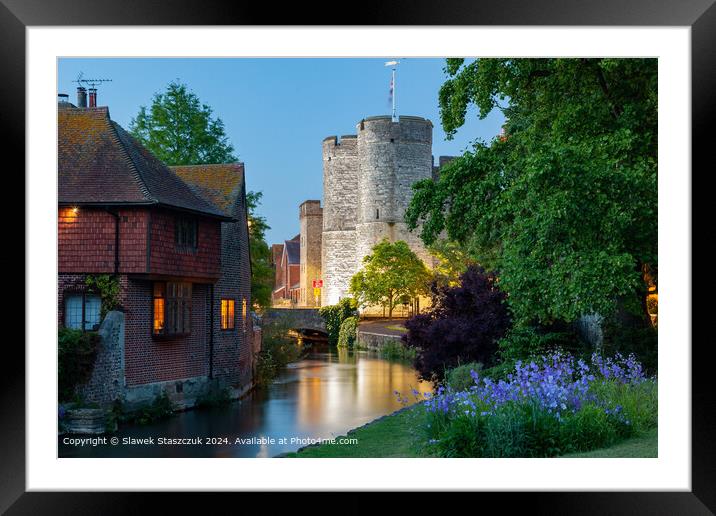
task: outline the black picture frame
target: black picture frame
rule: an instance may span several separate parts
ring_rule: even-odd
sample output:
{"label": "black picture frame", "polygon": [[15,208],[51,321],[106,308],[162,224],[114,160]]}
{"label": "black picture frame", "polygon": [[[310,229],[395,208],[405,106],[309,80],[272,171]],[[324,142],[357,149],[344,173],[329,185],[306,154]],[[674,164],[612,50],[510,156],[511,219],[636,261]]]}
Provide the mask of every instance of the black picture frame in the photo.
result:
{"label": "black picture frame", "polygon": [[[714,109],[716,94],[716,0],[503,0],[491,3],[466,0],[421,0],[363,3],[346,15],[333,4],[281,4],[179,0],[165,2],[133,0],[0,0],[0,55],[2,66],[0,82],[2,145],[7,154],[20,158],[16,170],[23,166],[25,135],[25,77],[26,51],[25,29],[30,26],[97,25],[278,25],[290,24],[363,25],[419,25],[690,26],[692,38],[692,147],[693,171],[699,170],[702,177],[713,170],[710,148],[715,140]],[[529,495],[530,513],[544,514],[576,513],[595,514],[710,514],[716,511],[716,456],[714,444],[716,411],[709,359],[710,338],[692,344],[692,492],[617,492],[501,494],[480,494],[481,504],[510,500],[510,507],[523,504]],[[121,514],[141,511],[146,505],[145,494],[121,493],[27,493],[25,487],[25,353],[21,346],[5,343],[3,363],[9,364],[0,376],[0,436],[0,512],[11,514]],[[354,493],[343,499],[339,512],[373,509],[365,495]],[[161,494],[161,503],[164,514],[176,507],[185,512],[192,507],[184,495]],[[695,321],[708,319],[705,304],[694,305]],[[415,495],[402,509],[407,513],[413,503],[425,510],[421,497]],[[692,269],[699,270],[698,263],[692,250]],[[255,504],[242,493],[244,507]],[[293,497],[292,506],[301,505],[300,497]],[[197,503],[206,507],[206,497]],[[692,180],[699,176],[692,171]]]}

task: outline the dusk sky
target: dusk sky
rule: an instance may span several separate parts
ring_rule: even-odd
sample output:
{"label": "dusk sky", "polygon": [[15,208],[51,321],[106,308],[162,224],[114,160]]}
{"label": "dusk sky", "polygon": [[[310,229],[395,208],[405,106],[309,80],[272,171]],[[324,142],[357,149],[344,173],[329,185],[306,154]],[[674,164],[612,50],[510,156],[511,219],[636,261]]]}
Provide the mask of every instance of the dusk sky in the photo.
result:
{"label": "dusk sky", "polygon": [[[76,103],[76,83],[72,82],[81,71],[86,78],[107,78],[113,81],[98,86],[98,105],[109,107],[111,118],[127,129],[141,106],[150,106],[153,93],[162,92],[173,79],[182,81],[223,120],[227,134],[240,161],[245,162],[247,189],[264,193],[259,213],[266,217],[271,228],[266,235],[269,244],[289,239],[299,232],[298,205],[306,199],[322,199],[322,166],[321,143],[326,136],[356,134],[356,125],[363,117],[390,114],[389,93],[390,69],[383,64],[392,58],[331,59],[325,58],[241,58],[227,59],[185,58],[77,59],[59,59],[58,66],[58,93],[68,93],[71,102]],[[502,114],[494,112],[484,120],[479,120],[475,111],[468,112],[468,120],[452,141],[447,141],[439,120],[438,91],[445,78],[443,59],[410,59],[401,59],[397,74],[397,114],[420,116],[433,120],[433,156],[458,155],[468,148],[475,139],[489,140],[497,134],[503,121]]]}

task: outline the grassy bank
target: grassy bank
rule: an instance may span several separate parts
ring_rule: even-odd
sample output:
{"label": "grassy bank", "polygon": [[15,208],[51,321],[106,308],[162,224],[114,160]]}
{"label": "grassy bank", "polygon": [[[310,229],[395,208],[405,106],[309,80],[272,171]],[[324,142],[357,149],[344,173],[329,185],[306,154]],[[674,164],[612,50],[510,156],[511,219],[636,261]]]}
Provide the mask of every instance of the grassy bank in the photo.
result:
{"label": "grassy bank", "polygon": [[287,454],[288,457],[328,458],[332,457],[349,458],[386,458],[427,457],[425,450],[421,450],[416,444],[416,419],[422,416],[422,407],[413,406],[381,418],[364,426],[348,432],[347,437],[356,438],[358,442],[354,445],[325,444],[305,448],[299,452]]}
{"label": "grassy bank", "polygon": [[[347,437],[356,438],[358,444],[350,445],[327,444],[309,447],[295,453],[288,454],[287,457],[312,458],[326,458],[427,457],[431,456],[427,449],[418,445],[416,433],[423,416],[423,407],[419,405],[404,409],[393,414],[379,419],[362,427],[348,432]],[[657,429],[654,428],[638,436],[626,440],[612,447],[574,454],[564,455],[571,458],[623,458],[656,457],[658,450]]]}

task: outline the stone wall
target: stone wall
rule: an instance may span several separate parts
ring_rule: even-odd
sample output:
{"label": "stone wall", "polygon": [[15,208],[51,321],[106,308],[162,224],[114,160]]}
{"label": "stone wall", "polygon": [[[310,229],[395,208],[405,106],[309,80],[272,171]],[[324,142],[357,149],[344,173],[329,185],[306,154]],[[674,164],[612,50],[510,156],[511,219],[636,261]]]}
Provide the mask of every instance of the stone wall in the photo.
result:
{"label": "stone wall", "polygon": [[106,405],[123,396],[125,388],[124,365],[125,314],[118,311],[110,311],[102,322],[98,331],[100,338],[94,366],[91,376],[86,384],[78,387],[77,391],[86,401]]}
{"label": "stone wall", "polygon": [[337,304],[339,300],[348,296],[348,290],[350,279],[356,271],[355,260],[356,233],[354,229],[347,231],[324,231],[322,238],[322,273],[324,281],[324,286],[321,293],[321,306]]}
{"label": "stone wall", "polygon": [[356,346],[363,349],[378,351],[382,349],[387,343],[396,341],[401,342],[401,336],[379,334],[357,331]]}

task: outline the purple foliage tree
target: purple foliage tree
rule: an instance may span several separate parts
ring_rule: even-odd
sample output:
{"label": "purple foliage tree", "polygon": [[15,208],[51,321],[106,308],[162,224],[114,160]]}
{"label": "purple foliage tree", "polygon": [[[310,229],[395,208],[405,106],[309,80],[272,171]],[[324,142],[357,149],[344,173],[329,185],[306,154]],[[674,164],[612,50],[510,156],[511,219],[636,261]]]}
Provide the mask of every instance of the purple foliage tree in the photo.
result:
{"label": "purple foliage tree", "polygon": [[410,319],[404,324],[409,331],[403,338],[406,345],[415,349],[417,353],[415,364],[421,378],[435,382],[443,380],[446,370],[468,362],[482,362],[486,367],[494,363],[497,344],[511,326],[511,318],[506,302],[506,294],[497,287],[495,276],[477,265],[471,265],[461,274],[459,287],[432,285],[432,306],[429,310]]}

